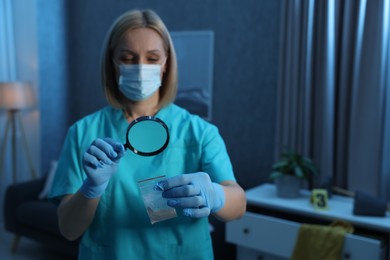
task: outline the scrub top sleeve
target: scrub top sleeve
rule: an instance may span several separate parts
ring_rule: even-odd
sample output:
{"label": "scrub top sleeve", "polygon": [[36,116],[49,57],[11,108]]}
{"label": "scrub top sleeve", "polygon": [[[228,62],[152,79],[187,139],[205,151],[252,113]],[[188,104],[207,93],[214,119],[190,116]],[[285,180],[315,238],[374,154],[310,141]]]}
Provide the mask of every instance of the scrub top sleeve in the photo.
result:
{"label": "scrub top sleeve", "polygon": [[85,177],[85,175],[82,170],[81,157],[82,159],[82,152],[80,148],[77,144],[77,134],[76,127],[72,126],[69,130],[65,139],[58,163],[52,186],[48,196],[50,201],[58,204],[63,196],[68,194],[72,194],[76,193],[81,186]]}
{"label": "scrub top sleeve", "polygon": [[210,175],[213,182],[219,183],[223,181],[236,181],[234,174],[232,165],[224,142],[218,130],[214,125],[210,125],[204,133],[202,147],[202,170]]}

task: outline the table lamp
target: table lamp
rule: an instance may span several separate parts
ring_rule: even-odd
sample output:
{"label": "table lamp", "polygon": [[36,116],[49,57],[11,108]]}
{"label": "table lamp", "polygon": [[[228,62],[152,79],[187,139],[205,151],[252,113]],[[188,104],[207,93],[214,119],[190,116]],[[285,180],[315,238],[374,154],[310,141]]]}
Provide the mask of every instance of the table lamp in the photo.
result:
{"label": "table lamp", "polygon": [[10,128],[12,131],[11,139],[12,149],[12,158],[13,180],[15,184],[17,177],[16,163],[17,155],[16,139],[17,127],[19,127],[23,140],[22,140],[33,179],[36,176],[32,161],[27,143],[27,141],[23,125],[20,115],[20,111],[25,109],[32,108],[35,104],[34,92],[31,84],[24,82],[0,82],[0,110],[7,110],[7,118],[3,142],[0,157],[0,177],[3,171],[3,165]]}

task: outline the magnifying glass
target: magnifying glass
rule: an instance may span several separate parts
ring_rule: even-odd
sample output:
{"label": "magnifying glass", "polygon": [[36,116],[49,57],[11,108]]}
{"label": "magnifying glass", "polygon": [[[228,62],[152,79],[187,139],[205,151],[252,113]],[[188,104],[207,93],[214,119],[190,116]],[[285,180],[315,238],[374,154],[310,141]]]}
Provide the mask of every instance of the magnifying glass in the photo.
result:
{"label": "magnifying glass", "polygon": [[160,119],[156,117],[152,116],[143,116],[136,119],[130,123],[127,129],[126,138],[126,144],[123,145],[127,148],[139,155],[146,156],[151,156],[156,155],[163,151],[167,147],[169,140],[169,134],[167,125]]}

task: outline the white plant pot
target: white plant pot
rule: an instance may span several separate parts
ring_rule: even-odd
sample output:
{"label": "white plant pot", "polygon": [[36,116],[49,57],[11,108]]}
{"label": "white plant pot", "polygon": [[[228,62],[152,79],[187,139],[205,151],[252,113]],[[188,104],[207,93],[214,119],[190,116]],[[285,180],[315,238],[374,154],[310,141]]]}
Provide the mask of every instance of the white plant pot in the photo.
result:
{"label": "white plant pot", "polygon": [[300,193],[301,183],[301,179],[298,178],[294,176],[286,175],[284,175],[280,177],[276,179],[275,178],[275,183],[277,191],[277,195],[278,197],[287,198],[294,198],[298,197]]}

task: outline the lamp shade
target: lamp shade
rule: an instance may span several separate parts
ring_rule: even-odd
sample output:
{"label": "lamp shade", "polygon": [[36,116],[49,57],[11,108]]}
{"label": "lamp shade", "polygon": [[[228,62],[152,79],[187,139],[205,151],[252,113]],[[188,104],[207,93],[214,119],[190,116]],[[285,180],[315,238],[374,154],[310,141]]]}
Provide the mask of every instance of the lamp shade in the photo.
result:
{"label": "lamp shade", "polygon": [[34,106],[35,104],[34,92],[31,84],[24,82],[0,82],[0,109],[15,110],[27,109]]}

